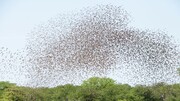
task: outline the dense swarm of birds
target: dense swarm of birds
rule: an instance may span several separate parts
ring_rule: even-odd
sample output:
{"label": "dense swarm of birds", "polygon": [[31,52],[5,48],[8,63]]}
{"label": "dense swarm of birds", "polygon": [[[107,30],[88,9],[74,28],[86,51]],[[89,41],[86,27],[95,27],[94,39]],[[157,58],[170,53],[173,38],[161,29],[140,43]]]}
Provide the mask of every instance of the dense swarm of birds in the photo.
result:
{"label": "dense swarm of birds", "polygon": [[[137,28],[131,27],[128,26],[130,17],[126,11],[120,7],[115,6],[111,5],[100,5],[98,6],[92,7],[84,9],[81,11],[76,13],[64,15],[60,15],[56,17],[49,20],[47,24],[43,24],[37,27],[28,35],[26,50],[25,63],[28,68],[28,76],[31,80],[29,82],[29,86],[55,86],[61,84],[72,83],[79,84],[83,80],[88,78],[92,76],[104,76],[113,75],[119,78],[123,78],[118,74],[123,74],[127,81],[123,83],[136,84],[141,84],[163,82],[167,82],[171,83],[176,82],[180,82],[180,78],[177,76],[176,69],[180,64],[178,45],[174,42],[172,37],[168,36],[165,32],[161,31],[141,30]],[[118,82],[122,83],[121,81]]]}
{"label": "dense swarm of birds", "polygon": [[14,52],[5,47],[0,47],[0,81],[11,81],[9,82],[16,83],[18,79],[20,82],[17,83],[20,85],[24,85],[27,81],[26,77],[24,76],[27,75],[25,61],[25,57],[23,56],[24,52],[22,51],[18,51]]}

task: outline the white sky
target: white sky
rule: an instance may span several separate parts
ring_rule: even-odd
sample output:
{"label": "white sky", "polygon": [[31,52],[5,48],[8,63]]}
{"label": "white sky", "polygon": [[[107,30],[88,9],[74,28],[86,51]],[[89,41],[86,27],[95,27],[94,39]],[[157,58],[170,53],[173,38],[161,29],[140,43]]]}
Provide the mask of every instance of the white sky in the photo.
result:
{"label": "white sky", "polygon": [[[132,19],[132,21],[130,25],[138,28],[143,29],[147,28],[149,29],[156,30],[160,29],[165,31],[172,35],[180,42],[180,1],[178,0],[0,0],[0,47],[6,47],[8,48],[12,51],[21,50],[25,45],[26,39],[26,35],[32,31],[34,27],[43,23],[46,23],[49,19],[54,17],[60,13],[68,13],[76,11],[78,11],[84,7],[97,5],[98,4],[109,4],[121,6],[131,15]],[[18,80],[14,78],[12,79],[6,79],[16,82],[18,82]]]}
{"label": "white sky", "polygon": [[26,34],[30,32],[35,27],[40,24],[45,22],[49,19],[55,16],[60,13],[64,13],[68,12],[77,11],[82,8],[88,6],[93,6],[97,4],[111,4],[116,5],[123,6],[123,8],[129,12],[133,19],[131,25],[141,29],[148,28],[155,30],[160,29],[167,31],[169,34],[175,36],[179,41],[180,39],[180,5],[180,1],[178,0],[1,0],[0,3],[0,47],[3,46],[7,47],[11,50],[22,49],[25,45]]}

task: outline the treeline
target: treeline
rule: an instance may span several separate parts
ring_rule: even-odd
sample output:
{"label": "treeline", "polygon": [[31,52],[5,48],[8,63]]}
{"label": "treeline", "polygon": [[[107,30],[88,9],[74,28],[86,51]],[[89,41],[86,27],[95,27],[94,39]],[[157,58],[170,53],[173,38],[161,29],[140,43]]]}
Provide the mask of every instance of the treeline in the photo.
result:
{"label": "treeline", "polygon": [[77,86],[69,84],[65,85],[61,85],[53,88],[32,88],[28,87],[16,86],[16,84],[14,84],[6,82],[0,82],[0,101],[180,101],[180,84],[176,84],[170,85],[163,83],[159,83],[152,86],[149,86],[137,85],[134,87],[129,86],[131,85],[125,84],[118,84],[113,80],[109,78],[104,78],[94,77],[84,81],[81,85]]}

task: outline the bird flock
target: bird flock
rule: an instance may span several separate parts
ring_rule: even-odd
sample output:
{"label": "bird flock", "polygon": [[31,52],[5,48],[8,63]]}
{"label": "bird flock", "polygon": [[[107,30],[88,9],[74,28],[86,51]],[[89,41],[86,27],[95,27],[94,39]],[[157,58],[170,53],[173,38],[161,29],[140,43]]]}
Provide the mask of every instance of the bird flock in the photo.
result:
{"label": "bird flock", "polygon": [[[130,22],[130,16],[125,10],[120,7],[111,5],[96,5],[98,6],[84,8],[84,9],[78,12],[71,14],[63,14],[58,16],[51,19],[45,24],[39,25],[28,34],[26,47],[25,49],[26,55],[22,56],[23,60],[22,64],[26,69],[26,77],[29,79],[26,85],[35,87],[42,86],[56,86],[56,85],[69,83],[78,84],[84,80],[90,77],[95,76],[105,77],[112,74],[112,77],[116,77],[119,83],[138,84],[151,84],[161,82],[175,83],[180,82],[180,78],[178,75],[176,70],[180,64],[179,53],[179,45],[175,43],[173,38],[162,31],[152,31],[147,29],[143,30],[133,27],[128,26]],[[120,81],[120,77],[121,78],[125,79],[125,82]]]}
{"label": "bird flock", "polygon": [[26,83],[28,79],[26,79],[27,72],[26,71],[25,58],[23,54],[26,52],[22,51],[19,51],[13,52],[7,48],[5,47],[0,47],[0,81],[8,81],[14,83],[19,83],[17,84],[22,85]]}

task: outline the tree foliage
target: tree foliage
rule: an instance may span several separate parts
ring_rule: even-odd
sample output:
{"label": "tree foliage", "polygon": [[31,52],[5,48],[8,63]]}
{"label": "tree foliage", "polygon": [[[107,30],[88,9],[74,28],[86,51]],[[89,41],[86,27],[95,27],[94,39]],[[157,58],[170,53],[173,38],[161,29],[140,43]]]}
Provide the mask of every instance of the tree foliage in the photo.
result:
{"label": "tree foliage", "polygon": [[164,83],[160,83],[150,86],[137,85],[133,87],[127,84],[118,84],[113,80],[109,78],[105,78],[93,77],[89,79],[84,81],[83,82],[80,86],[70,84],[62,85],[52,88],[31,88],[27,87],[17,86],[14,84],[6,82],[0,82],[0,101],[179,101],[180,99],[180,84],[175,84],[169,85]]}

